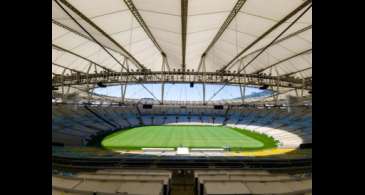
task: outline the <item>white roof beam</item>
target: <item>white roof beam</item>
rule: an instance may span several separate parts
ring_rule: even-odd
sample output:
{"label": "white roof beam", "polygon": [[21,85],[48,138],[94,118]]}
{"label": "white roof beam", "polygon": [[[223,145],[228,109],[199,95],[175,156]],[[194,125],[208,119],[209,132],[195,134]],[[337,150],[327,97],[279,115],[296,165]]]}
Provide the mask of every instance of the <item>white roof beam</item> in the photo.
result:
{"label": "white roof beam", "polygon": [[157,49],[158,49],[164,59],[166,56],[166,54],[160,46],[150,30],[146,24],[144,20],[140,14],[132,1],[133,0],[124,0],[125,3],[130,11],[138,22],[139,24],[150,39],[153,43]]}
{"label": "white roof beam", "polygon": [[[303,28],[288,35],[282,38],[277,40],[272,44],[269,46],[273,46],[282,42],[298,35],[301,33],[302,33],[310,29],[312,29],[312,25],[310,25],[308,26]],[[238,60],[236,61],[240,61],[243,60],[251,55],[252,55],[263,50],[266,47],[263,47],[258,49],[254,51],[253,51],[246,55],[242,57]],[[227,68],[228,70],[232,68],[233,67],[235,63],[233,64],[228,68]]]}
{"label": "white roof beam", "polygon": [[[112,38],[98,26],[94,23],[86,16],[68,2],[65,0],[54,0],[65,13],[86,33],[100,46],[118,63],[123,66],[104,46],[103,44],[102,44],[98,41],[73,17],[71,15],[61,4],[60,2],[62,2],[62,4],[70,9],[81,18],[90,25],[97,31],[100,33],[125,53],[125,57],[142,69],[145,70],[146,68],[133,56],[124,48],[116,41]],[[128,71],[125,67],[124,68]]]}
{"label": "white roof beam", "polygon": [[62,68],[68,70],[82,74],[88,74],[85,72],[81,71],[67,67],[56,63],[52,62],[52,65]]}
{"label": "white roof beam", "polygon": [[311,48],[296,54],[287,58],[281,60],[266,67],[259,70],[253,72],[252,74],[257,74],[266,70],[282,63],[290,60],[301,55],[303,55],[307,53],[312,51],[312,48]]}
{"label": "white roof beam", "polygon": [[[225,65],[218,71],[222,72],[234,62],[243,54],[253,46],[268,35],[269,34],[293,16],[306,7],[310,4],[311,4],[312,0],[307,0],[283,18],[273,26],[266,31],[251,43],[246,47],[238,54]],[[276,41],[279,37],[280,36],[277,37],[258,54],[260,54],[268,47]],[[282,35],[284,31],[288,29],[287,27],[280,35]],[[242,71],[247,65],[241,69]],[[294,22],[290,24],[292,25],[296,22]],[[304,12],[303,12],[304,14],[307,10]],[[256,58],[255,56],[254,60]],[[253,61],[252,59],[251,62]]]}
{"label": "white roof beam", "polygon": [[185,72],[186,66],[185,57],[186,59],[186,46],[187,28],[188,3],[188,0],[181,0],[181,29],[182,47],[182,71]]}
{"label": "white roof beam", "polygon": [[[57,21],[53,19],[52,18],[52,23],[70,32],[75,34],[92,42],[98,44],[94,39],[90,38],[90,37],[78,32],[75,30]],[[119,54],[125,58],[128,58],[128,56],[127,56],[122,53],[121,53],[118,51],[107,46],[103,45],[102,47],[106,48],[106,49],[110,50]]]}
{"label": "white roof beam", "polygon": [[94,64],[99,67],[107,71],[112,72],[117,72],[115,71],[110,69],[105,67],[106,66],[103,66],[87,58],[73,52],[67,49],[66,49],[54,44],[52,44],[52,48],[53,47],[58,50],[68,53],[82,59],[87,61],[93,64]]}
{"label": "white roof beam", "polygon": [[280,75],[279,74],[280,77],[285,76],[283,77],[288,76],[290,76],[304,71],[312,69],[312,67],[308,67],[306,68],[292,72],[286,74]]}
{"label": "white roof beam", "polygon": [[245,4],[246,0],[238,0],[228,16],[210,43],[206,49],[203,53],[202,55],[206,55],[209,51],[222,35],[233,20],[237,14],[243,6]]}

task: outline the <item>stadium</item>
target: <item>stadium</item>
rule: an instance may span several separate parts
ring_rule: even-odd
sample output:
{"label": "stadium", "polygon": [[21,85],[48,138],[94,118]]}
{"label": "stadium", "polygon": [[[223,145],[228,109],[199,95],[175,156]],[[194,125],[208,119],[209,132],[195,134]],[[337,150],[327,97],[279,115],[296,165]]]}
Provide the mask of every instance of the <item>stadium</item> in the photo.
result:
{"label": "stadium", "polygon": [[94,194],[169,195],[289,194],[312,195],[312,0],[85,0],[52,0],[52,194],[59,195]]}

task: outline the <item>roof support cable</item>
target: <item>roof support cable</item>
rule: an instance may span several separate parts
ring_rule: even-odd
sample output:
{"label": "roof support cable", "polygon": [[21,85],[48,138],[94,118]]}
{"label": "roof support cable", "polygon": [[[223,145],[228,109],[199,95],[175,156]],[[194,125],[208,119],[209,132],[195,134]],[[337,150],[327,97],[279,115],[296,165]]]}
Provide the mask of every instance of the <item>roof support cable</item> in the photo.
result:
{"label": "roof support cable", "polygon": [[304,72],[304,71],[312,69],[312,67],[308,67],[306,68],[292,72],[285,74],[279,76],[286,77],[299,73]]}
{"label": "roof support cable", "polygon": [[144,70],[147,69],[127,51],[121,46],[113,39],[99,27],[95,24],[78,10],[65,0],[54,0],[58,5],[74,22],[91,38],[106,52],[118,63],[121,65],[122,64],[118,61],[114,55],[113,55],[90,33],[63,7],[60,2],[66,6],[70,9],[85,21],[92,26],[105,37],[119,48],[126,54],[127,54],[129,59],[130,57],[136,65],[137,65]]}
{"label": "roof support cable", "polygon": [[202,58],[207,54],[214,45],[219,39],[228,27],[235,17],[240,10],[246,2],[248,0],[238,0],[224,22],[206,49],[203,53],[202,56]]}
{"label": "roof support cable", "polygon": [[227,83],[223,83],[225,84],[217,91],[210,97],[212,98],[209,98],[208,103],[210,101],[219,93],[227,86]]}
{"label": "roof support cable", "polygon": [[87,58],[73,52],[69,50],[55,44],[52,44],[52,47],[56,49],[67,53],[82,59],[86,61],[90,62],[103,69],[106,71],[111,72],[115,72],[115,71],[105,67],[95,62],[94,62]]}
{"label": "roof support cable", "polygon": [[[77,35],[92,42],[97,44],[94,39],[73,29],[53,19],[52,18],[52,23],[68,31],[72,32],[72,33]],[[114,49],[107,46],[102,45],[104,46],[103,47],[107,48],[107,49],[115,52],[119,54],[125,58],[129,58],[127,56],[122,54],[118,51]]]}
{"label": "roof support cable", "polygon": [[[312,29],[312,25],[308,25],[310,26],[305,27],[290,34],[286,36],[275,41],[271,46],[273,46],[284,41],[296,36],[300,34],[301,33],[306,32],[308,30]],[[260,48],[247,54],[240,58],[241,59],[239,60],[244,59],[260,51],[266,47],[261,47],[263,48]],[[234,62],[233,64],[232,64],[227,68],[228,70],[232,68],[235,64]],[[237,61],[239,61],[238,59]]]}
{"label": "roof support cable", "polygon": [[[283,34],[294,24],[296,23],[296,21],[300,19],[312,6],[311,4],[310,4],[305,11],[302,12],[291,24],[287,27],[273,40],[266,46],[252,59],[244,66],[238,71],[237,75],[238,75],[251,63],[261,54]],[[310,51],[313,49],[309,49],[300,53],[305,53]],[[297,13],[294,11],[286,17],[284,17],[288,19],[291,17],[287,18],[287,17],[292,15],[294,12]],[[283,22],[286,21],[282,19],[281,21]],[[299,55],[297,54],[296,54],[295,57]],[[228,81],[235,79],[233,78]],[[277,62],[275,65],[278,64]],[[299,9],[301,7],[300,5]],[[297,10],[299,8],[295,9]],[[298,12],[300,10],[296,11]],[[237,57],[236,55],[235,59]],[[281,60],[280,64],[282,62]],[[310,1],[312,0],[307,0]]]}
{"label": "roof support cable", "polygon": [[[63,0],[54,0],[63,10],[74,22],[78,24],[79,27],[83,29],[85,33],[86,33],[101,47],[120,65],[128,72],[130,71],[116,59],[106,48],[89,33],[70,13],[66,12],[68,11],[57,1],[60,1],[75,12],[86,21],[90,23],[92,21],[88,21],[88,19],[77,10],[68,3],[67,1]],[[159,101],[151,91],[149,90],[141,83],[142,87],[147,91],[158,101]],[[105,35],[107,34],[101,30],[102,29],[96,28],[100,31]],[[133,61],[137,61],[132,57],[134,56],[130,56],[135,60]],[[143,67],[142,65],[143,69],[146,69]],[[95,28],[97,27],[95,26],[94,26]],[[91,24],[93,24],[92,22]]]}
{"label": "roof support cable", "polygon": [[144,31],[149,38],[153,43],[157,49],[161,54],[162,58],[166,57],[166,54],[160,46],[150,30],[145,22],[143,18],[140,14],[138,10],[135,6],[132,0],[124,0],[124,4],[125,3],[132,14]]}
{"label": "roof support cable", "polygon": [[[283,18],[273,26],[262,34],[245,48],[237,55],[230,61],[220,69],[220,72],[222,72],[234,62],[244,53],[257,43],[262,39],[264,38],[282,24],[293,16],[304,8],[310,4],[310,6],[307,8],[311,8],[311,5],[312,0],[307,0]],[[287,27],[282,33],[263,49],[264,50],[272,44],[283,34],[289,29]],[[288,27],[290,27],[297,21],[295,21]],[[304,13],[308,10],[306,10],[302,13]],[[260,54],[262,53],[261,51]]]}
{"label": "roof support cable", "polygon": [[244,66],[241,70],[246,68],[248,66],[268,48],[279,38],[288,30],[305,14],[310,8],[311,10],[312,5],[309,6],[305,9],[307,10],[305,10],[290,24],[277,36],[267,45],[252,59]]}
{"label": "roof support cable", "polygon": [[[288,89],[290,90],[280,92],[276,92],[275,96],[276,95],[279,95],[291,92],[291,91],[296,90],[294,88],[292,89]],[[268,96],[258,101],[263,101],[269,98],[273,98],[274,96],[274,94],[270,96]],[[252,103],[258,102],[256,101]]]}
{"label": "roof support cable", "polygon": [[82,74],[86,74],[87,73],[77,70],[67,67],[61,65],[56,63],[52,62],[52,65],[59,67],[63,69],[65,69],[78,73]]}
{"label": "roof support cable", "polygon": [[281,60],[266,67],[255,71],[251,74],[257,74],[262,72],[268,69],[278,65],[284,62],[286,62],[292,59],[302,55],[306,54],[310,52],[312,52],[312,48],[308,49],[307,49],[303,51],[293,55]]}

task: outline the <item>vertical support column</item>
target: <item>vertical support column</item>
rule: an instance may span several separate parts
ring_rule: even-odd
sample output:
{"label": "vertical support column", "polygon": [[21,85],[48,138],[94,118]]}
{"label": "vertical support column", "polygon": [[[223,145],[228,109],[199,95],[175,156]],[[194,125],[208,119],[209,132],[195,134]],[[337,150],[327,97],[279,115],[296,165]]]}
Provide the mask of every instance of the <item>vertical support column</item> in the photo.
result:
{"label": "vertical support column", "polygon": [[244,79],[243,84],[244,82],[243,87],[242,89],[242,84],[240,81],[240,85],[241,99],[243,105],[245,102],[245,96],[246,82],[246,72],[244,69]]}
{"label": "vertical support column", "polygon": [[[70,90],[70,83],[67,87],[66,95],[67,94],[69,94]],[[73,74],[73,72],[74,71],[70,70],[72,76],[73,75],[75,75],[75,81],[76,79],[77,81],[77,77],[76,74],[78,73]],[[72,82],[71,81],[71,83],[72,83]]]}
{"label": "vertical support column", "polygon": [[166,71],[167,68],[167,71],[170,71],[170,69],[168,61],[165,53],[162,53],[162,59],[163,57],[162,64],[162,71]]}
{"label": "vertical support column", "polygon": [[163,104],[164,102],[164,92],[165,82],[164,84],[165,80],[165,70],[168,65],[167,64],[167,60],[165,54],[163,54],[162,65],[161,69],[162,71],[162,75],[161,82],[162,80],[161,89],[161,100],[160,104]]}
{"label": "vertical support column", "polygon": [[[124,97],[123,99],[125,91],[123,87],[124,87],[123,82],[123,67],[121,67],[120,74],[120,80],[121,96],[121,103],[124,104]],[[126,62],[126,58],[124,58],[123,62],[123,66],[125,66]]]}
{"label": "vertical support column", "polygon": [[[123,76],[122,74],[123,68],[121,68],[120,73],[120,81],[121,95],[121,99],[123,96],[124,92],[123,88],[123,84],[122,80]],[[122,103],[124,103],[123,100]]]}
{"label": "vertical support column", "polygon": [[305,81],[304,77],[303,79],[302,77],[302,85],[301,94],[302,98],[304,95]]}
{"label": "vertical support column", "polygon": [[[95,88],[95,84],[91,87],[92,91],[91,93],[89,83],[88,84],[88,99],[89,103],[92,98],[92,95],[93,91]],[[97,72],[97,66],[98,65],[94,64],[94,70],[95,74],[99,74],[101,74]],[[96,79],[101,77],[99,75],[93,80],[98,80]],[[90,65],[89,69],[91,69],[92,63],[90,63]],[[91,70],[88,70],[87,74],[89,74],[89,71]],[[101,78],[103,79],[103,75]]]}
{"label": "vertical support column", "polygon": [[95,87],[96,84],[92,84],[91,90],[90,88],[89,91],[89,98],[88,96],[89,100],[88,99],[89,103],[92,98],[92,94],[94,93]]}
{"label": "vertical support column", "polygon": [[241,100],[242,104],[246,103],[245,102],[245,89],[246,87],[244,83],[243,87],[241,83],[240,86]]}
{"label": "vertical support column", "polygon": [[[129,59],[125,58],[123,63],[126,67],[127,68],[127,72],[128,74],[126,75],[126,79],[124,83],[124,89],[120,89],[123,91],[122,98],[122,102],[124,105],[126,92],[127,90],[127,86],[129,75],[128,76],[129,72],[129,65],[128,60]],[[123,86],[121,83],[121,88],[123,88]]]}
{"label": "vertical support column", "polygon": [[239,64],[237,70],[238,74],[237,74],[239,82],[239,87],[240,91],[241,99],[242,104],[244,104],[243,94],[242,87],[241,77],[239,73],[239,71],[241,67],[242,63],[242,58],[239,62]]}
{"label": "vertical support column", "polygon": [[205,86],[205,75],[206,71],[205,60],[205,55],[202,60],[202,68],[201,66],[202,70],[203,74],[202,73],[203,79],[202,77],[203,83],[203,105],[206,105],[205,98],[206,93]]}
{"label": "vertical support column", "polygon": [[[97,69],[97,65],[95,63],[94,65],[94,70],[95,74],[100,74],[102,75],[98,75],[95,79],[96,81],[98,78],[102,78],[100,79],[103,80],[103,75],[102,74],[104,73],[100,72],[98,73]],[[92,97],[92,93],[90,93],[90,89],[88,90],[89,92],[89,99],[93,98]],[[94,84],[92,88],[96,87],[95,86]]]}
{"label": "vertical support column", "polygon": [[277,84],[276,82],[277,86],[277,89],[276,87],[277,94],[275,100],[275,105],[279,104],[278,103],[279,95],[280,94],[279,91],[280,78],[279,73],[276,67],[275,69],[277,77]]}
{"label": "vertical support column", "polygon": [[64,98],[64,75],[66,70],[65,68],[62,72],[61,78],[62,82],[62,87],[61,85],[62,89],[61,87],[62,97],[62,101]]}
{"label": "vertical support column", "polygon": [[165,103],[164,102],[164,90],[165,84],[166,83],[162,82],[161,91],[161,104]]}
{"label": "vertical support column", "polygon": [[67,87],[67,92],[65,93],[69,94],[70,92],[70,90],[71,86],[69,84]]}
{"label": "vertical support column", "polygon": [[126,102],[125,101],[125,99],[127,88],[128,76],[126,76],[126,80],[124,86],[124,88],[123,93],[124,91],[122,98],[122,103]]}
{"label": "vertical support column", "polygon": [[242,84],[240,82],[239,88],[240,88],[241,102],[243,105],[244,103],[244,93],[246,92],[243,92]]}
{"label": "vertical support column", "polygon": [[[273,93],[272,98],[273,96],[273,100],[276,104],[276,94],[279,92],[274,93],[275,91],[274,86],[276,81],[272,79],[270,79],[270,82],[269,80],[271,90]],[[269,71],[269,75],[272,76],[273,68],[274,67],[270,67]],[[277,70],[276,73],[277,75]]]}
{"label": "vertical support column", "polygon": [[243,85],[243,87],[241,82],[239,85],[240,90],[241,100],[242,106],[245,102],[245,85]]}
{"label": "vertical support column", "polygon": [[[91,98],[90,87],[90,82],[89,73],[92,66],[92,64],[91,62],[88,68],[86,73],[87,83],[87,93],[88,101],[89,103]],[[95,66],[95,72],[96,70],[96,64]]]}
{"label": "vertical support column", "polygon": [[299,72],[300,77],[302,78],[302,83],[301,94],[302,98],[304,96],[305,82],[305,77]]}
{"label": "vertical support column", "polygon": [[205,99],[205,82],[203,82],[203,105],[205,105],[206,104]]}
{"label": "vertical support column", "polygon": [[97,67],[95,63],[94,66],[94,73],[97,74],[98,74],[97,69]]}

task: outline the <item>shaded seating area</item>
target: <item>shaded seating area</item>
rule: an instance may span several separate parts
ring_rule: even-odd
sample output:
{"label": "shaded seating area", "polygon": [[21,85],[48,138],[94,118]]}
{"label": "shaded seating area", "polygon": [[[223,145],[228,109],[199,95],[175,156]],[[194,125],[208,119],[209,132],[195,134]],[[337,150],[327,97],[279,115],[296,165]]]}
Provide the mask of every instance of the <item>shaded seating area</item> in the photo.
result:
{"label": "shaded seating area", "polygon": [[294,175],[274,173],[270,173],[266,171],[259,171],[223,170],[216,171],[212,170],[204,170],[200,171],[195,171],[195,178],[197,189],[197,194],[201,195],[216,194],[224,195],[243,194],[297,194],[299,195],[310,194],[312,190],[312,181],[311,176],[301,175]]}
{"label": "shaded seating area", "polygon": [[[162,170],[151,170],[147,169],[143,170],[115,170],[109,169],[107,170],[100,170],[92,172],[83,172],[71,174],[60,174],[52,176],[52,194],[57,195],[78,195],[89,194],[108,195],[117,194],[140,195],[169,195],[173,191],[182,191],[182,183],[178,185],[172,184],[181,180],[183,178],[173,177],[172,171]],[[308,195],[312,193],[312,180],[311,175],[302,174],[275,173],[262,170],[221,170],[208,169],[204,170],[194,170],[191,178],[195,181],[184,187],[193,189],[195,195],[236,195],[240,194],[263,195],[275,194],[282,195]]]}
{"label": "shaded seating area", "polygon": [[142,195],[165,195],[169,194],[169,190],[171,175],[170,171],[160,171],[138,170],[99,170],[101,171],[80,173],[68,175],[52,175],[52,194],[56,195],[60,194],[101,194],[105,195],[110,194],[119,194]]}

